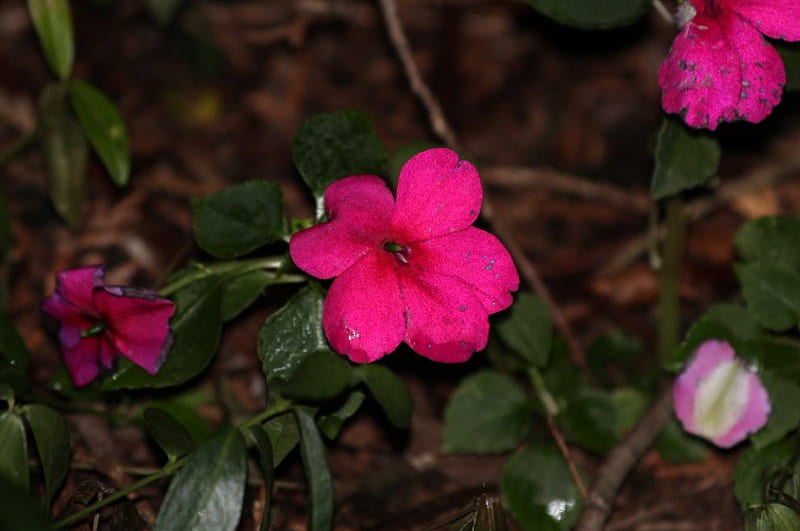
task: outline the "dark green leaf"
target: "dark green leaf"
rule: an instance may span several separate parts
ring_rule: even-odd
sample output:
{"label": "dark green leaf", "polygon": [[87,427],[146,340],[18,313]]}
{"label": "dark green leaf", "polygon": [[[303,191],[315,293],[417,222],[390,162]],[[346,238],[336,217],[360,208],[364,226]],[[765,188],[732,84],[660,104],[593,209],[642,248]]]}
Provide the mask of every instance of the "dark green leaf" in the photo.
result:
{"label": "dark green leaf", "polygon": [[761,264],[735,264],[736,274],[742,286],[742,291],[749,310],[755,319],[764,327],[772,330],[781,331],[797,326],[800,322],[800,271],[791,270],[777,265]]}
{"label": "dark green leaf", "polygon": [[70,444],[69,429],[63,416],[48,406],[37,404],[30,404],[23,407],[22,411],[31,428],[44,474],[46,488],[45,503],[48,508],[54,496],[69,471],[71,445]]}
{"label": "dark green leaf", "polygon": [[578,394],[577,398],[569,403],[566,409],[558,415],[558,419],[562,424],[568,437],[587,449],[602,455],[611,449],[618,441],[617,427],[620,423],[614,403],[609,395],[602,391],[586,388],[582,388]]}
{"label": "dark green leaf", "polygon": [[306,401],[322,401],[332,399],[344,392],[352,378],[352,370],[350,365],[343,357],[328,350],[322,350],[311,354],[302,362],[289,380],[284,384],[280,384],[280,391],[284,396],[294,399]]}
{"label": "dark green leaf", "polygon": [[181,529],[220,531],[236,529],[242,510],[247,469],[246,448],[240,432],[235,428],[226,426],[201,445],[189,458],[187,462],[172,481],[154,527],[154,531],[163,531]]}
{"label": "dark green leaf", "polygon": [[800,225],[800,219],[787,216],[758,218],[745,224],[737,231],[735,239],[736,248],[744,261],[763,264],[780,266],[790,269],[800,269]]}
{"label": "dark green leaf", "polygon": [[207,439],[211,435],[212,430],[208,419],[200,413],[205,405],[216,403],[216,396],[207,390],[190,390],[159,400],[145,402],[142,407],[150,407],[159,409],[167,413],[180,423],[187,432],[195,444],[199,443]]}
{"label": "dark green leaf", "polygon": [[800,89],[800,46],[793,42],[779,41],[775,41],[773,45],[777,48],[785,67],[786,73],[786,91]]}
{"label": "dark green leaf", "polygon": [[12,387],[4,383],[0,383],[0,401],[6,401],[8,409],[12,409],[14,407],[15,399],[15,393]]}
{"label": "dark green leaf", "polygon": [[769,395],[771,407],[767,424],[749,437],[755,448],[762,448],[781,439],[789,432],[797,428],[800,423],[800,385],[795,381],[781,374],[771,371],[764,371],[761,375],[761,380]]}
{"label": "dark green leaf", "polygon": [[356,390],[351,392],[341,406],[329,413],[322,415],[317,419],[317,423],[321,432],[329,439],[333,440],[338,436],[345,421],[357,412],[365,398],[365,394],[360,391]]}
{"label": "dark green leaf", "polygon": [[101,92],[86,82],[80,81],[72,81],[69,85],[69,93],[70,101],[85,134],[94,150],[98,155],[116,185],[123,186],[127,184],[130,176],[130,149],[126,126],[119,112],[113,103]]}
{"label": "dark green leaf", "polygon": [[547,364],[552,340],[552,321],[546,304],[535,296],[529,293],[522,293],[517,296],[516,302],[512,305],[510,315],[498,325],[498,330],[503,341],[516,353],[528,361],[531,365],[541,368]]}
{"label": "dark green leaf", "polygon": [[272,444],[268,436],[261,426],[256,425],[251,427],[249,431],[256,445],[258,451],[261,468],[265,484],[265,502],[261,522],[259,528],[260,531],[268,531],[270,527],[272,500],[273,495],[274,467]]}
{"label": "dark green leaf", "polygon": [[272,451],[274,466],[277,467],[299,442],[300,438],[298,427],[294,414],[288,412],[272,418],[263,424],[264,429],[268,435],[272,445]]}
{"label": "dark green leaf", "polygon": [[29,488],[28,455],[24,425],[20,416],[10,411],[0,413],[0,450],[0,477],[4,477],[16,484],[21,491],[27,493]]}
{"label": "dark green leaf", "polygon": [[229,259],[246,254],[268,243],[281,240],[287,234],[283,210],[282,193],[277,184],[267,181],[251,181],[232,186],[209,196],[192,200],[194,234],[198,243],[205,251],[218,258]]}
{"label": "dark green leaf", "polygon": [[5,193],[0,189],[0,260],[4,265],[9,259],[8,255],[12,248],[11,217],[8,205],[8,200]]}
{"label": "dark green leaf", "polygon": [[580,0],[527,0],[531,5],[543,14],[565,25],[580,29],[606,29],[630,25],[643,16],[651,6],[649,0],[608,0],[587,2]]}
{"label": "dark green leaf", "polygon": [[0,313],[0,383],[4,383],[10,386],[17,392],[23,392],[28,385],[27,372],[29,361],[29,353],[26,346],[18,332],[7,315]]}
{"label": "dark green leaf", "polygon": [[262,270],[255,270],[236,276],[227,282],[222,295],[221,310],[222,321],[227,321],[233,319],[246,309],[262,294],[264,290],[273,280],[273,275]]}
{"label": "dark green leaf", "polygon": [[518,453],[506,462],[502,478],[501,487],[509,509],[514,518],[524,530],[557,529],[568,530],[574,525],[580,512],[580,498],[567,466],[560,454],[555,449],[538,447],[526,449]]}
{"label": "dark green leaf", "polygon": [[673,418],[661,434],[656,443],[656,448],[661,455],[666,461],[678,464],[703,462],[708,456],[708,446],[696,438],[689,436],[679,425]]}
{"label": "dark green leaf", "polygon": [[402,379],[385,366],[373,364],[360,365],[356,370],[357,376],[367,387],[373,397],[381,407],[392,425],[397,428],[402,429],[408,428],[413,410],[413,404],[411,396],[405,384]]}
{"label": "dark green leaf", "polygon": [[748,508],[745,517],[745,531],[797,531],[800,527],[800,515],[786,505],[776,503],[772,503],[767,505]]}
{"label": "dark green leaf", "polygon": [[334,504],[332,479],[328,467],[323,443],[313,417],[309,412],[301,408],[295,408],[294,411],[300,432],[301,448],[309,495],[308,529],[315,531],[324,531],[332,529]]}
{"label": "dark green leaf", "polygon": [[671,117],[666,119],[659,133],[655,153],[655,166],[651,188],[651,195],[656,201],[708,183],[716,174],[721,153],[718,141],[711,135],[688,127],[678,118]]}
{"label": "dark green leaf", "polygon": [[59,79],[66,80],[70,74],[74,58],[74,43],[72,19],[68,0],[28,0],[28,6],[32,21],[48,63]]}
{"label": "dark green leaf", "polygon": [[18,484],[0,474],[0,527],[5,531],[47,531],[53,529],[45,511],[39,501],[30,496],[26,492],[21,490]]}
{"label": "dark green leaf", "polygon": [[531,424],[531,410],[525,393],[514,381],[502,374],[490,371],[482,371],[465,379],[452,396],[445,412],[445,419],[443,449],[443,453],[499,453],[512,449],[517,446],[529,431]]}
{"label": "dark green leaf", "polygon": [[193,442],[191,437],[183,425],[168,413],[160,409],[149,407],[144,410],[143,415],[144,426],[159,446],[166,454],[169,462],[173,462],[191,451],[193,447]]}
{"label": "dark green leaf", "polygon": [[790,465],[797,457],[798,449],[794,440],[783,440],[762,448],[751,447],[742,452],[736,467],[734,476],[735,482],[734,492],[740,503],[744,505],[765,503],[764,495],[766,491],[766,487],[774,477],[777,472],[786,471],[791,472]]}
{"label": "dark green leaf", "polygon": [[271,315],[265,322],[259,334],[258,347],[258,355],[262,362],[264,372],[268,381],[275,379],[289,380],[306,358],[316,351],[328,349],[322,328],[322,307],[324,299],[324,291],[317,283],[310,283],[288,301],[286,305]]}
{"label": "dark green leaf", "polygon": [[375,133],[368,115],[360,111],[349,110],[313,116],[301,126],[293,142],[293,154],[296,166],[316,198],[322,197],[326,188],[335,180],[348,176],[362,174],[380,174],[383,170],[386,158],[384,149]]}
{"label": "dark green leaf", "polygon": [[50,185],[50,197],[56,210],[72,229],[77,229],[81,224],[85,208],[87,169],[89,149],[82,130],[66,103],[66,94],[64,88],[58,85],[49,85],[42,91],[39,101],[39,132]]}
{"label": "dark green leaf", "polygon": [[616,432],[618,436],[622,435],[628,430],[633,427],[646,410],[648,405],[648,397],[640,390],[630,387],[623,387],[614,390],[611,394],[611,400],[617,413],[617,421]]}
{"label": "dark green leaf", "polygon": [[165,26],[169,24],[174,18],[182,4],[183,0],[143,0],[143,3],[148,12],[153,16],[160,25]]}

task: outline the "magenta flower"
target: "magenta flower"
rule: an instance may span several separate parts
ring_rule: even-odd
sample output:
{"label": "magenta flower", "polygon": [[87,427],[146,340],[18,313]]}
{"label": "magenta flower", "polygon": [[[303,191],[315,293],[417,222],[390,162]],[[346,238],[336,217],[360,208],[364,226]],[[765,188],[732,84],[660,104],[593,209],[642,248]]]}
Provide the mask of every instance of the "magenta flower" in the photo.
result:
{"label": "magenta flower", "polygon": [[673,396],[675,413],[687,432],[706,438],[718,446],[728,448],[743,440],[750,433],[758,430],[766,424],[771,408],[769,397],[759,378],[752,369],[748,368],[743,360],[737,358],[731,345],[724,341],[708,340],[699,346],[692,359],[673,384]]}
{"label": "magenta flower", "polygon": [[102,369],[110,369],[118,356],[122,355],[151,374],[157,373],[162,364],[171,345],[172,335],[168,322],[175,310],[174,303],[147,289],[118,286],[106,286],[104,282],[104,268],[100,266],[91,266],[57,272],[56,292],[42,302],[42,311],[59,323],[58,337],[63,349],[64,359],[72,380],[76,386],[86,385],[96,378]]}
{"label": "magenta flower", "polygon": [[397,348],[404,341],[416,352],[435,361],[449,363],[462,362],[486,345],[489,330],[488,315],[506,308],[512,303],[511,291],[518,289],[519,277],[509,253],[493,235],[471,226],[478,216],[482,200],[482,191],[478,173],[473,166],[449,149],[437,148],[418,153],[404,165],[399,176],[396,201],[382,179],[368,175],[351,176],[332,183],[324,193],[328,221],[293,235],[290,244],[290,254],[297,266],[316,277],[325,279],[335,277],[324,304],[323,328],[332,347],[355,362],[372,362]]}
{"label": "magenta flower", "polygon": [[663,92],[662,105],[667,113],[684,113],[685,122],[692,127],[705,127],[714,130],[720,122],[743,119],[752,122],[762,121],[780,100],[786,79],[783,63],[777,52],[762,36],[791,41],[800,40],[800,9],[796,0],[687,0],[680,5],[676,18],[681,31],[673,42],[668,56],[659,71],[659,84]]}

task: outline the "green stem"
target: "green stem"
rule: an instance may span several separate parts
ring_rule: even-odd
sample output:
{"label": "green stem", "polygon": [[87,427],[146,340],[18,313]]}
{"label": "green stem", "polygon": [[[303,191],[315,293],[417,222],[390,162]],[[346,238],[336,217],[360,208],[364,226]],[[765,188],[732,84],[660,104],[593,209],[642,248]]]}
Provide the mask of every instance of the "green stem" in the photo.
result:
{"label": "green stem", "polygon": [[672,197],[666,201],[666,231],[663,248],[663,252],[659,274],[658,327],[658,336],[659,356],[662,361],[671,356],[679,345],[681,329],[680,312],[680,287],[681,269],[685,248],[687,222],[683,200],[679,197]]}
{"label": "green stem", "polygon": [[555,400],[549,391],[542,375],[540,371],[534,367],[529,370],[529,375],[535,392],[537,396],[542,404],[547,416],[555,417],[559,412],[559,408]]}
{"label": "green stem", "polygon": [[23,151],[33,143],[37,135],[37,130],[35,128],[24,133],[10,146],[0,154],[0,168],[1,168],[8,164],[13,157]]}

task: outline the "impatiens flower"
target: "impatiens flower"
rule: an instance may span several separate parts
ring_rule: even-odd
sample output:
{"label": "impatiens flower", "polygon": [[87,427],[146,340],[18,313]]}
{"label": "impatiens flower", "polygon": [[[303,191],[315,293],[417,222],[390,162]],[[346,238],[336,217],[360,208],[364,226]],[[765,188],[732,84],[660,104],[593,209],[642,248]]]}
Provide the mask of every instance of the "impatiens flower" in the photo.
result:
{"label": "impatiens flower", "polygon": [[752,122],[762,121],[780,100],[786,76],[782,61],[776,50],[765,40],[764,36],[791,41],[800,41],[800,5],[797,0],[685,0],[680,6],[676,17],[680,30],[665,61],[659,70],[659,84],[663,92],[662,105],[667,113],[685,113],[684,119],[689,126],[715,129],[720,122],[743,119]]}
{"label": "impatiens flower", "polygon": [[175,310],[175,304],[148,289],[119,286],[106,286],[104,280],[104,268],[99,265],[57,272],[56,292],[42,302],[42,311],[59,323],[58,337],[63,350],[64,360],[73,382],[78,386],[86,385],[97,377],[102,369],[110,369],[118,356],[122,355],[151,374],[157,374],[171,345],[172,335],[168,322]]}
{"label": "impatiens flower", "polygon": [[486,346],[489,328],[487,315],[509,307],[513,299],[509,292],[518,289],[519,277],[509,253],[493,235],[471,226],[478,216],[482,200],[482,189],[476,168],[449,149],[437,148],[418,153],[404,165],[399,176],[396,202],[382,178],[369,175],[351,176],[332,183],[324,193],[328,221],[295,234],[290,243],[290,254],[296,265],[313,276],[324,279],[335,277],[324,304],[323,328],[332,347],[356,363],[372,362],[397,348],[404,341],[416,352],[435,361],[450,363],[461,362]]}
{"label": "impatiens flower", "polygon": [[687,432],[706,438],[718,446],[728,448],[741,441],[750,433],[758,430],[766,424],[771,408],[768,394],[756,373],[745,365],[744,360],[737,358],[731,345],[724,341],[708,340],[700,345],[684,371],[676,380],[673,388],[674,408],[678,418]]}

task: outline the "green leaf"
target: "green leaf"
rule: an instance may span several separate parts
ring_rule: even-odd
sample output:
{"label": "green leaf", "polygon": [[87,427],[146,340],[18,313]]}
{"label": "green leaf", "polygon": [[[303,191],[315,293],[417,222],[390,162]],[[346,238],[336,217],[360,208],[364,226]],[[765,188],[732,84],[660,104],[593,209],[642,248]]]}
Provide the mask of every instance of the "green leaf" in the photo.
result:
{"label": "green leaf", "polygon": [[39,404],[28,404],[21,409],[30,426],[39,455],[45,479],[46,492],[45,499],[45,505],[49,508],[54,495],[64,480],[69,470],[71,445],[70,444],[69,429],[65,420],[61,414],[47,406]]}
{"label": "green leaf", "polygon": [[49,65],[60,80],[66,80],[70,74],[74,59],[74,43],[72,19],[68,0],[28,0],[28,8],[31,16],[32,22]]}
{"label": "green leaf", "polygon": [[531,410],[526,394],[514,381],[502,374],[490,371],[481,371],[465,379],[452,396],[445,412],[445,419],[443,449],[443,453],[498,453],[510,450],[517,446],[527,434],[531,425]]}
{"label": "green leaf", "polygon": [[268,243],[279,241],[287,235],[283,210],[282,192],[276,183],[266,181],[251,181],[235,185],[203,198],[192,199],[193,219],[193,226],[196,239],[201,248],[217,258],[230,259],[246,254]]}
{"label": "green leaf", "polygon": [[324,291],[317,283],[310,283],[289,300],[286,305],[271,315],[265,322],[260,331],[258,342],[258,355],[262,362],[263,370],[267,380],[280,379],[286,381],[292,377],[306,358],[315,352],[329,348],[322,329],[322,307],[324,299]]}
{"label": "green leaf", "polygon": [[0,477],[4,477],[14,483],[23,492],[28,492],[29,486],[28,457],[25,430],[21,417],[9,411],[0,414],[0,447],[2,451],[0,455]]}
{"label": "green leaf", "polygon": [[19,485],[0,474],[0,515],[2,515],[2,529],[9,531],[23,530],[28,531],[47,531],[53,529],[48,517],[40,502],[20,489]]}
{"label": "green leaf", "polygon": [[666,119],[659,133],[655,153],[655,166],[651,188],[651,195],[654,200],[659,200],[708,183],[715,175],[718,168],[721,152],[718,141],[710,134],[689,128],[678,118],[671,117]]}
{"label": "green leaf", "polygon": [[541,529],[557,529],[568,530],[575,524],[580,511],[580,497],[567,466],[560,454],[553,448],[532,447],[519,452],[505,463],[501,484],[501,489],[511,513],[524,530],[537,531]]}
{"label": "green leaf", "polygon": [[221,316],[223,321],[228,321],[236,317],[243,311],[252,305],[255,300],[262,295],[263,291],[273,280],[274,276],[262,270],[254,270],[232,278],[226,284],[222,293],[221,310]]}
{"label": "green leaf", "polygon": [[261,426],[256,425],[251,427],[249,432],[253,439],[259,454],[259,458],[261,469],[265,484],[265,502],[262,514],[261,522],[259,528],[260,531],[268,531],[270,527],[272,500],[273,496],[274,466],[272,444],[268,436]]}
{"label": "green leaf", "polygon": [[792,509],[785,505],[777,503],[773,503],[762,506],[748,508],[745,514],[745,531],[797,531],[800,527],[800,516]]}
{"label": "green leaf", "polygon": [[131,388],[157,388],[178,385],[196,376],[206,368],[216,350],[221,331],[221,317],[220,312],[222,287],[224,280],[216,275],[192,283],[176,293],[176,312],[170,322],[175,338],[173,345],[164,364],[157,375],[153,376],[126,359],[121,359],[116,373],[104,381],[102,386],[102,390],[113,390]]}
{"label": "green leaf", "polygon": [[398,429],[407,429],[410,423],[413,407],[411,395],[402,379],[385,366],[373,364],[365,364],[356,368],[356,375],[367,387],[373,398],[378,402],[391,424]]}
{"label": "green leaf", "polygon": [[800,410],[797,406],[800,402],[800,385],[795,381],[786,377],[782,374],[771,371],[765,371],[759,376],[769,395],[771,407],[767,424],[761,429],[749,437],[755,448],[762,448],[781,439],[789,432],[797,428],[800,423]]}
{"label": "green leaf", "polygon": [[529,293],[520,293],[511,308],[510,315],[497,326],[501,339],[517,354],[521,356],[532,365],[539,368],[543,367],[547,364],[552,340],[552,321],[546,304],[540,299]]}
{"label": "green leaf", "polygon": [[665,429],[663,430],[656,443],[656,448],[663,458],[667,461],[671,463],[681,464],[686,463],[696,463],[705,461],[708,456],[708,446],[696,438],[690,436],[681,428],[676,420],[672,419]]}
{"label": "green leaf", "polygon": [[171,483],[155,524],[154,531],[163,531],[181,529],[220,531],[236,529],[242,512],[247,469],[246,447],[238,429],[226,425],[198,448],[189,458],[186,464],[178,473]]}
{"label": "green leaf", "polygon": [[345,401],[336,409],[329,413],[319,416],[317,423],[320,430],[328,439],[333,440],[338,436],[345,421],[357,412],[365,399],[365,393],[355,390],[350,393]]}
{"label": "green leaf", "polygon": [[86,82],[76,80],[69,83],[69,93],[70,101],[86,136],[116,185],[121,187],[126,185],[130,176],[130,152],[129,141],[126,126],[119,112],[113,103],[101,92]]}
{"label": "green leaf", "polygon": [[777,265],[761,264],[738,264],[734,266],[736,274],[742,286],[742,291],[749,310],[755,319],[766,328],[777,331],[781,331],[797,326],[800,321],[800,271],[791,270]]}
{"label": "green leaf", "polygon": [[156,20],[161,26],[167,26],[174,18],[184,0],[143,0],[143,4],[145,8]]}
{"label": "green leaf", "polygon": [[193,449],[193,442],[190,435],[183,425],[168,413],[160,409],[152,407],[147,407],[143,413],[143,418],[144,426],[159,446],[165,453],[170,463],[187,454]]}
{"label": "green leaf", "polygon": [[333,496],[334,494],[332,480],[328,467],[323,443],[313,417],[309,412],[301,408],[295,408],[294,412],[300,432],[301,449],[308,488],[309,508],[307,529],[315,531],[323,531],[332,529],[334,504]]}
{"label": "green leaf", "polygon": [[302,362],[289,380],[284,384],[280,384],[280,393],[289,398],[305,401],[322,401],[332,399],[344,392],[352,378],[352,370],[350,365],[343,357],[328,350],[321,350],[311,354]]}
{"label": "green leaf", "polygon": [[617,413],[617,421],[616,432],[618,436],[622,435],[628,430],[633,427],[645,412],[648,405],[648,397],[640,390],[630,387],[622,387],[614,390],[611,394],[611,400]]}
{"label": "green leaf", "polygon": [[536,10],[562,24],[579,29],[607,29],[630,25],[643,16],[651,6],[649,0],[608,0],[587,2],[580,0],[527,0]]}
{"label": "green leaf", "polygon": [[789,468],[791,464],[797,457],[797,447],[795,441],[789,440],[783,440],[762,448],[750,447],[742,453],[736,466],[734,475],[735,483],[734,492],[739,502],[744,505],[765,503],[764,495],[767,486],[777,473],[784,471],[792,472]]}
{"label": "green leaf", "polygon": [[5,401],[7,404],[9,410],[14,408],[15,401],[15,393],[12,387],[6,384],[0,383],[0,401]]}
{"label": "green leaf", "polygon": [[379,174],[383,171],[386,158],[384,149],[375,133],[368,115],[360,111],[347,110],[331,113],[319,114],[306,121],[300,128],[293,142],[293,155],[295,163],[302,177],[317,198],[323,197],[326,187],[336,180],[347,176],[363,174]]}
{"label": "green leaf", "polygon": [[87,171],[89,148],[81,128],[67,105],[65,89],[61,86],[53,84],[44,88],[39,99],[39,135],[42,145],[42,150],[49,179],[51,200],[56,210],[73,230],[80,227],[85,209]]}
{"label": "green leaf", "polygon": [[609,451],[619,440],[617,428],[620,423],[614,403],[609,395],[602,391],[586,388],[582,388],[575,399],[568,404],[566,409],[556,417],[561,422],[568,437],[582,446],[591,451],[602,455]]}
{"label": "green leaf", "polygon": [[[192,441],[196,444],[205,440],[213,433],[208,419],[200,413],[205,405],[216,403],[216,396],[209,391],[189,389],[178,394],[171,394],[162,399],[148,401],[141,404],[142,408],[154,408],[164,411],[180,423],[190,436]],[[144,423],[144,417],[142,413],[141,422]]]}
{"label": "green leaf", "polygon": [[274,466],[277,467],[284,459],[297,445],[300,439],[299,429],[294,414],[288,412],[272,418],[267,421],[262,425],[267,434],[272,445],[272,451]]}
{"label": "green leaf", "polygon": [[12,387],[16,393],[23,392],[28,385],[27,374],[29,362],[29,352],[23,340],[7,315],[0,312],[0,383],[4,383]]}
{"label": "green leaf", "polygon": [[800,269],[800,225],[800,218],[786,216],[758,218],[745,224],[737,231],[735,238],[735,246],[744,261],[770,265],[782,266],[788,269]]}

